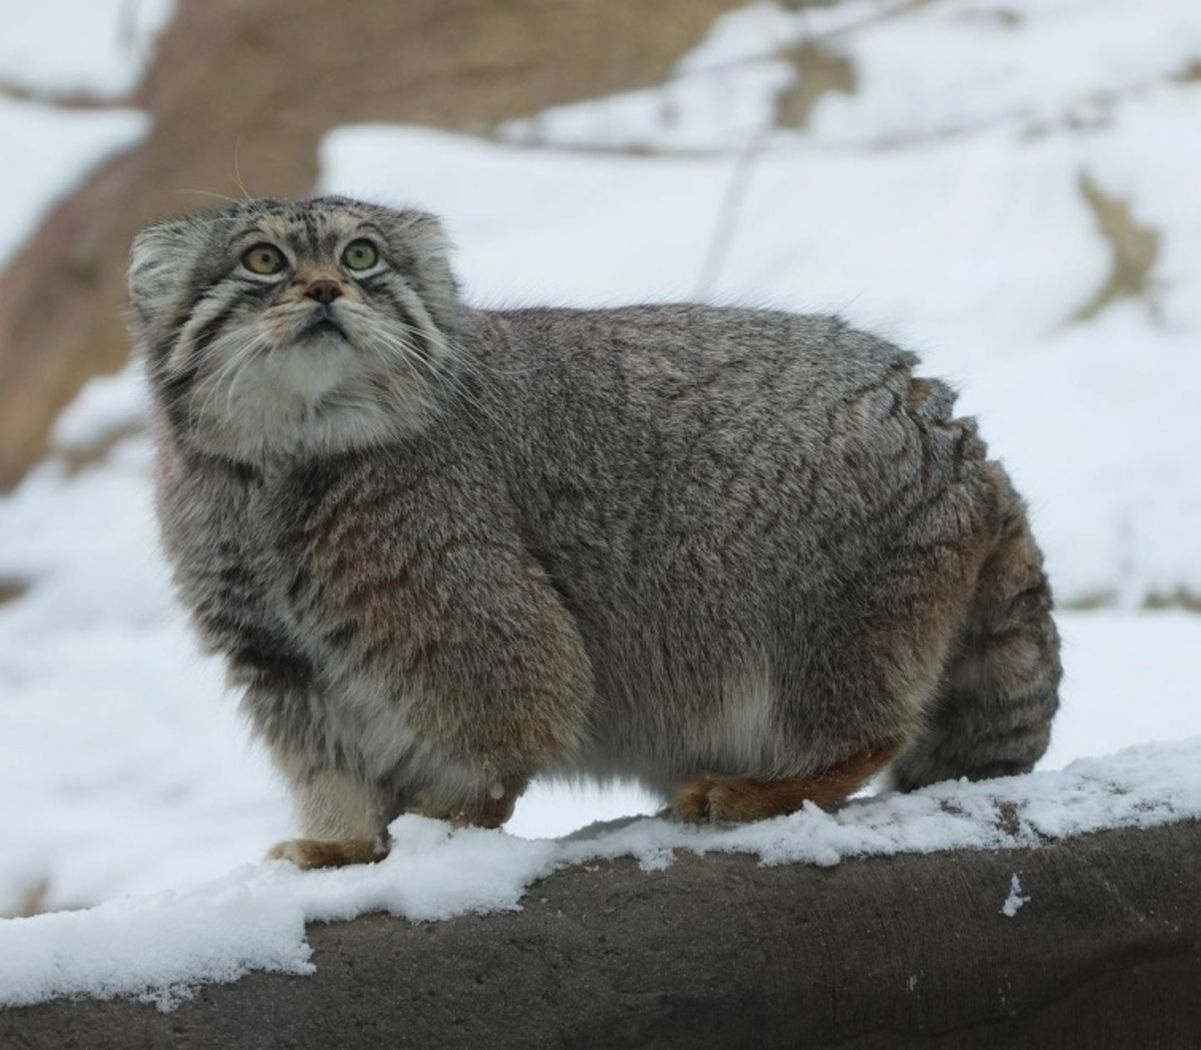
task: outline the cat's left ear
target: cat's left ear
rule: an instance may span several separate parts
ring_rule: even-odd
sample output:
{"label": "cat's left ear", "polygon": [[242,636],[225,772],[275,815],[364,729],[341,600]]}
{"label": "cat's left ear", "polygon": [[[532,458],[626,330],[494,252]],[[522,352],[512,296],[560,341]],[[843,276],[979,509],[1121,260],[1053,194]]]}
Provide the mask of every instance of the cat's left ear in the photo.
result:
{"label": "cat's left ear", "polygon": [[144,331],[150,331],[180,297],[183,291],[190,262],[201,245],[203,236],[201,224],[196,219],[184,218],[157,223],[144,229],[134,238],[131,249],[128,276],[130,302]]}

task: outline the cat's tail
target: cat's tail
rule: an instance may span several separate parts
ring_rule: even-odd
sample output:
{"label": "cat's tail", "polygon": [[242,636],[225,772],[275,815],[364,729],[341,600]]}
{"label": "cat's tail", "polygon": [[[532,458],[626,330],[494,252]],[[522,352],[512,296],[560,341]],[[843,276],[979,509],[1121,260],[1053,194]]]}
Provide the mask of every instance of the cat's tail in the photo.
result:
{"label": "cat's tail", "polygon": [[985,469],[998,500],[999,528],[995,545],[982,565],[970,611],[926,717],[926,728],[892,768],[893,785],[907,791],[942,779],[964,777],[980,779],[1029,771],[1047,749],[1052,718],[1057,709],[1061,669],[1058,632],[1051,615],[1052,599],[1040,551],[1030,534],[1025,507],[1001,467],[990,462]]}

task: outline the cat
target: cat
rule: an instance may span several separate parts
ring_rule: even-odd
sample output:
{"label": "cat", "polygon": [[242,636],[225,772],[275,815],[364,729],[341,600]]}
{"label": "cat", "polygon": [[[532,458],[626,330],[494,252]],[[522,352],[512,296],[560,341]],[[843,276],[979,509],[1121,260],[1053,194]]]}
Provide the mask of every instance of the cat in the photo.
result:
{"label": "cat", "polygon": [[902,791],[950,777],[982,778],[1027,771],[1046,750],[1061,672],[1050,590],[1022,501],[943,381],[915,376],[916,357],[835,317],[684,304],[598,309],[477,310],[461,299],[441,223],[432,215],[333,197],[299,201],[253,200],[148,227],[134,239],[129,276],[135,340],[154,397],[160,527],[179,591],[206,646],[224,655],[251,721],[295,792],[305,834],[271,852],[306,868],[374,860],[388,850],[386,825],[405,810],[491,828],[503,823],[533,776],[634,778],[665,797],[683,821],[746,821],[839,802],[880,771]]}

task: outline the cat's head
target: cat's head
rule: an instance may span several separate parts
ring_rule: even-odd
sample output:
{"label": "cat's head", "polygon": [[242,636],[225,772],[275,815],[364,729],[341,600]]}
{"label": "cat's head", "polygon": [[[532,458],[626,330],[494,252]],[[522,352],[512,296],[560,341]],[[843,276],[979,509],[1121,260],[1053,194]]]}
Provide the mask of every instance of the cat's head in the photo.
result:
{"label": "cat's head", "polygon": [[136,338],[157,400],[179,440],[236,460],[253,461],[292,451],[339,451],[372,444],[421,429],[434,402],[438,380],[450,361],[452,337],[460,308],[442,227],[433,216],[332,197],[296,202],[250,199],[218,212],[161,223],[144,229],[133,242],[129,275]]}

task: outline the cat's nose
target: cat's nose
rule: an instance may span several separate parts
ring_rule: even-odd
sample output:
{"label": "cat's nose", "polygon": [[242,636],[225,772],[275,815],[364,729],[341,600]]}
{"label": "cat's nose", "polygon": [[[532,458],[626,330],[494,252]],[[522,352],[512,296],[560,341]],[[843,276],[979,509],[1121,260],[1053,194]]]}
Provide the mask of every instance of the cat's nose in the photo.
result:
{"label": "cat's nose", "polygon": [[311,283],[304,293],[306,297],[312,298],[324,305],[328,305],[343,294],[341,287],[335,282],[331,280],[318,280]]}

